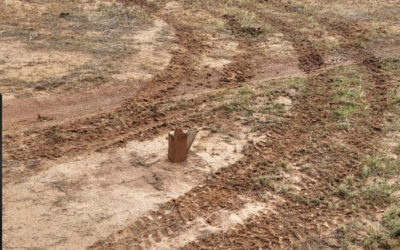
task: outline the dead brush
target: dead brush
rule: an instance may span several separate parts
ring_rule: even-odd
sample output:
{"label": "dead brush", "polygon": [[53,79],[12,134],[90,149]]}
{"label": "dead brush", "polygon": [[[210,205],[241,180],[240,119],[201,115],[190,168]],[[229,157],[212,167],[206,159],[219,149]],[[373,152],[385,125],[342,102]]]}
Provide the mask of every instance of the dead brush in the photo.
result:
{"label": "dead brush", "polygon": [[227,8],[224,15],[222,15],[226,18],[234,29],[236,25],[239,30],[239,31],[244,34],[250,36],[256,37],[262,34],[264,30],[262,25],[261,24],[258,20],[256,14],[245,9],[233,8]]}
{"label": "dead brush", "polygon": [[276,182],[276,178],[274,176],[264,175],[260,175],[258,176],[253,178],[252,180],[256,188],[270,188],[274,190],[276,190],[277,186]]}
{"label": "dead brush", "polygon": [[68,138],[65,133],[56,127],[54,127],[52,128],[44,134],[44,135],[46,142],[53,144],[61,143],[67,141],[68,139]]}

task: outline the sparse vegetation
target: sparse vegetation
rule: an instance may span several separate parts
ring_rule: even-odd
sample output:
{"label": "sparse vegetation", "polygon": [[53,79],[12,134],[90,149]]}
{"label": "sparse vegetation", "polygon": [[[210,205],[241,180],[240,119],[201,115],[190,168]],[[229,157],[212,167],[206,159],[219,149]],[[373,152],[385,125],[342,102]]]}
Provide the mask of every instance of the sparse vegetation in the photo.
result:
{"label": "sparse vegetation", "polygon": [[260,175],[260,176],[253,178],[253,182],[256,184],[260,185],[262,187],[269,187],[273,189],[275,188],[275,183],[274,179],[270,176],[264,175]]}
{"label": "sparse vegetation", "polygon": [[226,102],[220,106],[220,109],[228,111],[247,111],[248,115],[254,113],[254,109],[251,105],[251,104],[254,100],[255,95],[256,96],[254,91],[248,88],[242,88],[232,97],[232,101]]}
{"label": "sparse vegetation", "polygon": [[394,150],[395,154],[400,155],[400,142],[395,148]]}
{"label": "sparse vegetation", "polygon": [[396,238],[400,237],[400,208],[395,206],[394,206],[388,210],[385,214],[383,221],[385,226],[389,229],[390,232],[389,233],[390,237],[395,238]]}
{"label": "sparse vegetation", "polygon": [[371,175],[389,178],[400,174],[400,161],[386,156],[367,156],[365,160],[365,166],[363,169],[363,177],[367,177]]}
{"label": "sparse vegetation", "polygon": [[45,137],[48,143],[50,143],[54,144],[63,142],[67,140],[67,136],[58,128],[54,127],[46,133]]}
{"label": "sparse vegetation", "polygon": [[338,195],[343,198],[346,198],[350,196],[351,194],[351,189],[349,185],[350,184],[345,183],[341,183],[338,188]]}
{"label": "sparse vegetation", "polygon": [[392,195],[398,186],[395,184],[391,184],[384,180],[380,179],[378,179],[369,184],[366,188],[366,189],[361,191],[361,196],[366,200],[371,203],[375,205],[389,204],[393,204],[396,200],[397,198],[392,196]]}
{"label": "sparse vegetation", "polygon": [[293,192],[289,192],[288,194],[291,199],[292,199],[296,202],[303,204],[308,204],[309,202],[309,200],[304,196],[300,194]]}
{"label": "sparse vegetation", "polygon": [[365,238],[363,240],[363,246],[367,248],[368,249],[380,249],[378,248],[383,247],[386,249],[393,249],[388,241],[388,235],[382,232],[382,229],[376,227],[380,227],[378,226],[370,226],[367,230],[367,234]]}
{"label": "sparse vegetation", "polygon": [[383,68],[394,74],[400,75],[400,59],[394,58],[389,58],[385,60],[383,60],[382,65]]}
{"label": "sparse vegetation", "polygon": [[347,199],[347,198],[351,198],[353,195],[352,191],[354,183],[354,177],[352,176],[348,176],[338,187],[336,193],[341,197]]}
{"label": "sparse vegetation", "polygon": [[340,76],[333,79],[329,84],[333,90],[334,94],[333,98],[336,108],[334,112],[334,117],[338,122],[338,126],[348,129],[352,124],[353,116],[358,115],[366,115],[366,112],[368,112],[368,106],[363,99],[364,93],[363,89],[365,84],[361,79],[361,77],[352,71],[348,72],[340,72]]}

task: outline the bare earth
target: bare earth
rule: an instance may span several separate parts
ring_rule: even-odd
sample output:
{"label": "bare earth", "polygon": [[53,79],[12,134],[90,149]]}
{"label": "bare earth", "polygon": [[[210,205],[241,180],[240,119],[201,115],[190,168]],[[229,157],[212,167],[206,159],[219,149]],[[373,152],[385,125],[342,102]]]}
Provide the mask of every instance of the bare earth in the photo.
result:
{"label": "bare earth", "polygon": [[[96,0],[54,1],[0,0],[0,90],[3,96],[3,245],[4,249],[119,249],[189,250],[196,249],[282,249],[304,250],[331,249],[400,249],[400,1],[234,0],[209,1],[165,0]],[[167,159],[167,133],[175,128],[197,128],[199,132],[185,162],[174,164]]]}

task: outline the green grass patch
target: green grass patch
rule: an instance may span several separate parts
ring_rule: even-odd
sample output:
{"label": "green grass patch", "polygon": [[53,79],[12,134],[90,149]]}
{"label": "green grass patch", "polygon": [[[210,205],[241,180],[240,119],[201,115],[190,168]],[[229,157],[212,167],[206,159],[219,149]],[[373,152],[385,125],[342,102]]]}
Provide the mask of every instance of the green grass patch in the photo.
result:
{"label": "green grass patch", "polygon": [[340,183],[335,192],[340,197],[345,199],[353,197],[352,189],[353,189],[354,182],[354,178],[351,174],[351,176],[349,176],[341,183]]}
{"label": "green grass patch", "polygon": [[390,237],[380,229],[378,228],[372,227],[367,230],[367,234],[363,240],[362,244],[366,250],[367,249],[394,249],[389,241]]}
{"label": "green grass patch", "polygon": [[239,89],[237,93],[232,97],[232,100],[224,103],[220,106],[215,109],[217,109],[224,110],[230,112],[236,111],[238,112],[243,111],[247,111],[249,115],[255,112],[255,109],[251,106],[252,100],[253,102],[256,97],[256,93],[252,89],[245,87],[246,88]]}
{"label": "green grass patch", "polygon": [[383,60],[381,64],[383,68],[393,74],[400,75],[400,59],[398,58],[390,58]]}
{"label": "green grass patch", "polygon": [[369,156],[364,159],[365,165],[362,172],[363,177],[368,177],[371,175],[383,177],[387,177],[389,178],[400,174],[400,161],[399,159],[395,159],[383,156]]}
{"label": "green grass patch", "polygon": [[383,219],[384,225],[388,228],[390,232],[389,233],[390,237],[396,238],[400,237],[400,207],[393,207],[388,211],[386,212]]}
{"label": "green grass patch", "polygon": [[340,127],[348,128],[352,125],[354,116],[365,114],[367,107],[363,98],[364,94],[363,86],[364,84],[359,75],[355,71],[351,70],[349,71],[339,72],[336,77],[333,78],[329,84],[333,93],[332,97],[332,101],[334,108],[333,117],[337,122]]}
{"label": "green grass patch", "polygon": [[379,179],[374,181],[373,181],[365,190],[361,191],[361,197],[362,197],[367,201],[375,205],[379,205],[390,204],[394,203],[396,200],[392,195],[398,188],[396,184],[392,184],[385,181],[386,180]]}
{"label": "green grass patch", "polygon": [[275,104],[267,103],[261,108],[260,112],[263,113],[271,113],[277,116],[283,116],[281,115],[285,114],[285,106],[284,104],[280,104],[276,103]]}

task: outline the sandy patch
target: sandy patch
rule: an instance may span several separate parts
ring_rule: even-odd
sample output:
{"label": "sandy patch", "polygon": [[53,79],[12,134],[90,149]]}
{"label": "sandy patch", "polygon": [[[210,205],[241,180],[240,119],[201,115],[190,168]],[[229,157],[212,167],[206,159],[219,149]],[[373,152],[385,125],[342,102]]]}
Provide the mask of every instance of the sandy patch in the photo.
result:
{"label": "sandy patch", "polygon": [[65,75],[75,67],[82,65],[90,60],[90,56],[82,53],[76,52],[49,51],[35,51],[29,50],[25,44],[17,41],[4,41],[0,43],[0,68],[0,81],[17,81],[32,82],[41,80],[50,77],[59,77]]}
{"label": "sandy patch", "polygon": [[164,13],[170,13],[182,10],[182,7],[179,2],[175,1],[173,1],[166,3],[166,4],[163,10],[161,11]]}
{"label": "sandy patch", "polygon": [[35,12],[39,14],[43,14],[47,9],[46,7],[46,3],[41,4],[43,3],[37,2],[38,3],[18,0],[2,0],[4,1],[0,1],[1,8],[4,8],[4,11],[7,12],[11,13],[22,14],[28,11],[31,12]]}
{"label": "sandy patch", "polygon": [[386,155],[394,159],[398,159],[399,157],[399,152],[394,149],[398,149],[400,146],[400,132],[394,131],[386,134],[382,141],[382,148],[386,149],[383,151],[387,154]]}
{"label": "sandy patch", "polygon": [[291,98],[283,96],[280,96],[273,102],[280,105],[283,105],[287,111],[288,110],[289,110],[292,105],[292,102]]}
{"label": "sandy patch", "polygon": [[255,44],[255,48],[259,53],[265,57],[263,67],[259,70],[258,74],[255,79],[256,80],[264,81],[274,79],[284,78],[298,76],[302,75],[303,72],[299,69],[297,61],[296,53],[292,44],[288,41],[284,40],[284,35],[281,33],[275,33],[270,35],[262,42]]}
{"label": "sandy patch", "polygon": [[296,57],[295,49],[289,41],[284,40],[284,37],[282,33],[276,33],[269,36],[268,36],[266,40],[257,44],[256,47],[259,50],[271,59],[271,60],[276,61],[279,59],[279,62],[283,62],[289,59],[297,58]]}
{"label": "sandy patch", "polygon": [[224,67],[226,65],[230,63],[231,63],[231,61],[227,59],[221,58],[215,58],[207,56],[203,56],[201,60],[201,64],[202,66],[206,66],[210,68],[220,69]]}
{"label": "sandy patch", "polygon": [[198,135],[195,145],[203,145],[201,149],[194,147],[187,161],[180,164],[172,164],[167,159],[167,140],[163,136],[150,141],[140,142],[132,141],[125,148],[113,149],[104,153],[97,153],[79,157],[70,162],[57,165],[47,170],[18,183],[12,183],[4,187],[3,234],[6,249],[17,248],[83,249],[113,232],[127,226],[150,210],[156,209],[158,204],[180,196],[205,180],[207,173],[235,162],[243,155],[240,153],[246,140],[235,140],[201,130]]}
{"label": "sandy patch", "polygon": [[[121,63],[119,66],[120,73],[112,75],[113,79],[120,80],[140,79],[144,80],[149,79],[156,73],[166,67],[169,63],[172,57],[171,52],[177,49],[177,45],[172,42],[175,40],[175,33],[162,19],[156,19],[153,26],[151,28],[141,31],[130,37],[130,46],[138,50],[138,52],[133,58],[129,58]],[[125,39],[129,39],[126,36]]]}
{"label": "sandy patch", "polygon": [[220,37],[210,37],[210,40],[206,43],[213,49],[210,49],[204,54],[200,57],[199,67],[205,67],[217,69],[222,69],[225,65],[230,64],[234,57],[235,56],[242,52],[238,47],[238,42],[230,40],[232,38]]}
{"label": "sandy patch", "polygon": [[265,203],[252,202],[248,202],[242,209],[234,213],[224,210],[218,211],[210,215],[209,217],[214,217],[212,225],[206,222],[209,218],[199,218],[192,223],[189,227],[189,229],[180,234],[176,237],[170,238],[163,238],[159,243],[153,242],[151,250],[162,250],[177,249],[184,246],[189,243],[200,239],[209,237],[212,234],[221,232],[221,231],[225,233],[229,230],[234,230],[238,224],[244,224],[244,221],[253,216],[255,216],[260,213],[267,213],[273,211],[267,208]]}

